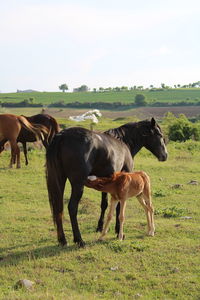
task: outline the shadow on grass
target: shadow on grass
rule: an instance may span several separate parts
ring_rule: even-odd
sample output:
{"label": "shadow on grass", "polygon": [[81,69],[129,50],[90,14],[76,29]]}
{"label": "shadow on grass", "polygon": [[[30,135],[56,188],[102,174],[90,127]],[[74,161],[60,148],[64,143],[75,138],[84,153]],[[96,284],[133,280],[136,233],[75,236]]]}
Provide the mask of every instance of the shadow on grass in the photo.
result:
{"label": "shadow on grass", "polygon": [[[16,265],[22,261],[29,261],[34,260],[56,256],[62,252],[63,253],[64,252],[68,253],[72,251],[76,251],[80,249],[76,244],[62,247],[58,245],[47,246],[39,247],[39,245],[36,249],[35,245],[33,249],[32,244],[23,244],[25,245],[21,245],[5,248],[0,248],[0,265],[1,267],[5,266],[9,266]],[[15,251],[16,248],[24,248],[26,247],[29,249],[20,251]]]}

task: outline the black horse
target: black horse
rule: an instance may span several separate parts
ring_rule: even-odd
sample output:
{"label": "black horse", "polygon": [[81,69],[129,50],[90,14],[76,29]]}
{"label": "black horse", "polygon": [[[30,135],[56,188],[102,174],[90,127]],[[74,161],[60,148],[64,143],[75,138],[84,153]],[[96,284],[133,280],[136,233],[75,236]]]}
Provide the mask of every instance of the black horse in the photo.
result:
{"label": "black horse", "polygon": [[[46,129],[46,133],[42,134],[44,135],[44,139],[42,141],[43,144],[46,149],[47,147],[51,141],[54,135],[60,131],[59,125],[58,124],[56,120],[51,116],[47,114],[38,114],[29,117],[25,116],[22,117],[24,117],[33,125],[40,128],[41,125],[45,127]],[[21,142],[23,146],[24,155],[25,157],[26,165],[28,165],[27,150],[26,143],[29,142],[34,142],[36,141],[36,137],[32,132],[27,130],[27,129],[22,127],[17,139],[17,142]]]}
{"label": "black horse", "polygon": [[[151,121],[143,121],[135,123],[128,123],[117,128],[109,130],[104,133],[98,133],[79,127],[74,127],[66,129],[55,135],[47,150],[46,157],[47,161],[46,170],[48,194],[54,222],[57,228],[57,235],[59,243],[63,245],[67,244],[63,229],[63,196],[66,180],[69,179],[71,186],[71,195],[68,206],[69,213],[73,232],[74,240],[81,248],[85,244],[81,236],[78,224],[77,217],[78,205],[83,193],[84,188],[84,184],[89,175],[95,175],[98,177],[109,177],[116,171],[125,171],[130,172],[133,167],[133,156],[144,146],[149,150],[157,157],[159,161],[165,161],[167,158],[167,152],[160,127],[156,123],[152,117]],[[99,227],[103,226],[103,218],[106,207],[105,203],[107,200],[104,194],[101,207],[102,209],[101,217],[99,221]]]}

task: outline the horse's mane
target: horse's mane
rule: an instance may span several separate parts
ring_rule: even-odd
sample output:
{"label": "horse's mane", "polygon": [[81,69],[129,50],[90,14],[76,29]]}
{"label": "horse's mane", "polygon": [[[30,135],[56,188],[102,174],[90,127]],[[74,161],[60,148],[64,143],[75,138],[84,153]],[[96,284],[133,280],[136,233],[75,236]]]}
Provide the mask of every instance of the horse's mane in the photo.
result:
{"label": "horse's mane", "polygon": [[[131,129],[131,134],[135,136],[135,138],[137,134],[138,136],[138,130],[139,132],[143,131],[144,132],[146,127],[150,125],[150,121],[148,120],[142,120],[144,121],[134,122],[130,122],[120,126],[116,128],[110,129],[104,132],[104,133],[112,136],[123,141],[124,141],[126,136],[127,130]],[[137,130],[137,131],[135,130],[136,128]]]}

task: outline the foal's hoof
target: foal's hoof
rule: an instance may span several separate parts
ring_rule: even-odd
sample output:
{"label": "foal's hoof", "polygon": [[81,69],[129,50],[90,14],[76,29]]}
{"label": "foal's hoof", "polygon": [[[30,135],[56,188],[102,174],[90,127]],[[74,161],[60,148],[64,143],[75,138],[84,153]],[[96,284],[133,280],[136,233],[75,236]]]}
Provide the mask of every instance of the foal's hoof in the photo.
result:
{"label": "foal's hoof", "polygon": [[119,235],[117,236],[120,241],[124,240],[125,238],[125,236],[124,233],[122,237],[119,237]]}
{"label": "foal's hoof", "polygon": [[152,238],[155,234],[155,233],[150,231],[148,234],[148,236],[152,236]]}

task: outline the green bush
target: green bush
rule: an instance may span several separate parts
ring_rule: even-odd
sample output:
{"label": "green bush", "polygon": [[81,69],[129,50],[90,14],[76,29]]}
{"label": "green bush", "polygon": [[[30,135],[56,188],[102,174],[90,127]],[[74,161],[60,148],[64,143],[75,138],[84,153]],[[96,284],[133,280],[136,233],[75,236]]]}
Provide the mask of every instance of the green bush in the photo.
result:
{"label": "green bush", "polygon": [[165,118],[164,122],[168,127],[168,136],[169,140],[183,142],[190,139],[196,140],[200,140],[200,123],[196,123],[194,124],[188,120],[186,116],[182,114],[177,117],[175,117],[172,113],[168,113]]}
{"label": "green bush", "polygon": [[145,101],[145,96],[142,94],[136,94],[135,99],[135,104],[138,106],[146,106],[147,104],[146,99]]}

